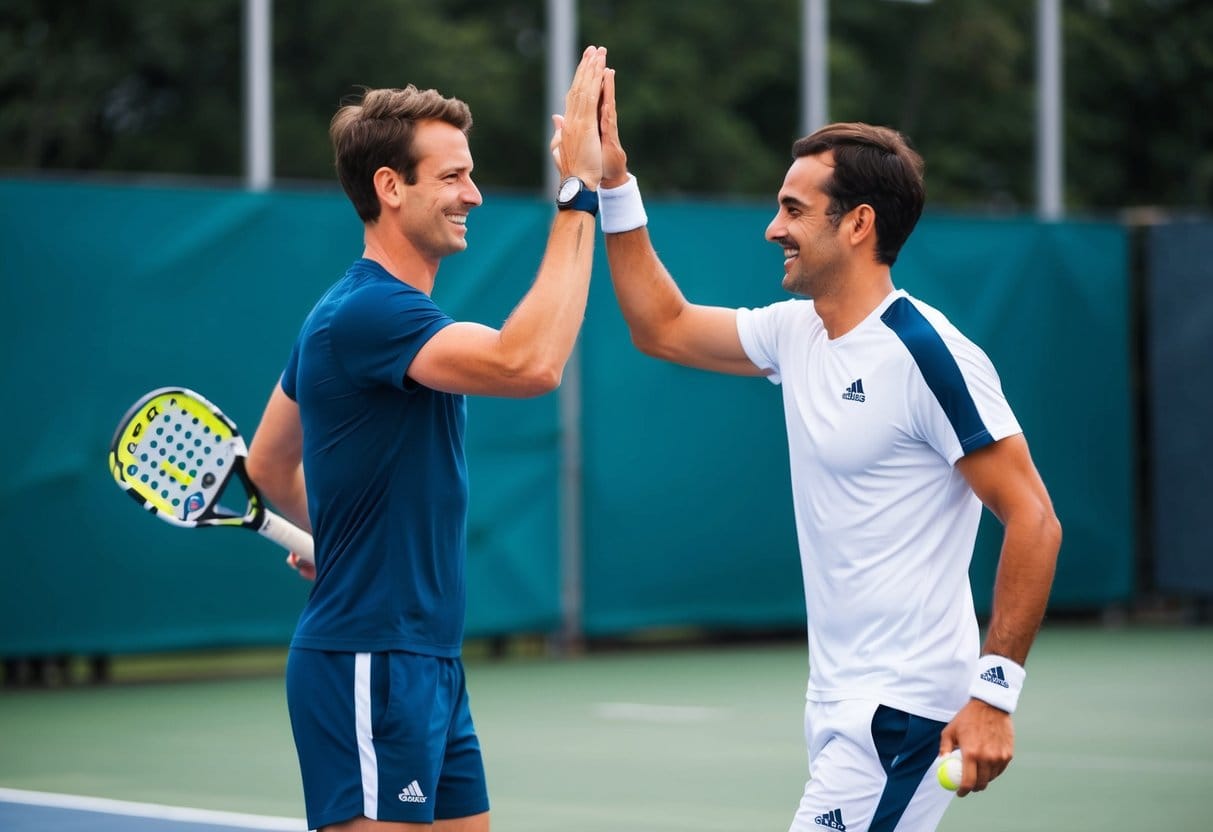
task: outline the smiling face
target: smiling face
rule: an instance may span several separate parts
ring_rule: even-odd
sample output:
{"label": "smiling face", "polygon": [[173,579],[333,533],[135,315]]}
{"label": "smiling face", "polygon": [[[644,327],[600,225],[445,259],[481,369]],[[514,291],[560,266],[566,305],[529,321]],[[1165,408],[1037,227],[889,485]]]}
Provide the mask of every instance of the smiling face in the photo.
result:
{"label": "smiling face", "polygon": [[466,135],[457,127],[442,121],[428,120],[418,123],[414,137],[414,152],[418,160],[415,184],[407,184],[401,176],[397,182],[402,199],[398,221],[401,232],[424,257],[434,261],[467,248],[467,219],[469,211],[482,203],[481,195],[471,178],[473,163]]}
{"label": "smiling face", "polygon": [[822,298],[835,292],[842,283],[849,262],[850,250],[843,242],[839,223],[827,214],[830,199],[823,189],[833,171],[833,153],[829,151],[821,154],[797,158],[788,171],[778,195],[780,208],[766,230],[765,238],[784,249],[784,277],[781,285],[789,292],[814,298]]}

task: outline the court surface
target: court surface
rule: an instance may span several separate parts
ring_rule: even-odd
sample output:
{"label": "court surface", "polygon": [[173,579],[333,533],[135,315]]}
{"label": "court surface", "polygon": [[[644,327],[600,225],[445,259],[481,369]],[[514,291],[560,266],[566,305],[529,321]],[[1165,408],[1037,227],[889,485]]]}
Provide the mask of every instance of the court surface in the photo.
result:
{"label": "court surface", "polygon": [[[487,763],[495,832],[786,831],[807,775],[802,726],[803,693],[807,664],[802,643],[619,651],[560,661],[538,658],[468,658],[469,689]],[[306,828],[285,706],[279,658],[266,667],[216,679],[143,682],[0,693],[0,788],[0,812],[0,828],[8,832],[85,830],[155,832]],[[1016,720],[1018,751],[1010,770],[986,792],[957,801],[940,827],[944,831],[1023,832],[1030,830],[1207,830],[1213,828],[1208,802],[1213,770],[1213,629],[1078,628],[1057,626],[1043,631],[1028,663],[1029,677]],[[57,808],[32,806],[30,800],[63,804]]]}

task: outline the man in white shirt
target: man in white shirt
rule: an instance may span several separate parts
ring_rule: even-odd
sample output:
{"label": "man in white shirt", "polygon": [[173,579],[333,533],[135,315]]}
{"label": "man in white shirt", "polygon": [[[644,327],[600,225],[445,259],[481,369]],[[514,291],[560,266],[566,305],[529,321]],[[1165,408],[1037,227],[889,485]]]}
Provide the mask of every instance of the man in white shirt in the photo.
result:
{"label": "man in white shirt", "polygon": [[[1023,665],[1044,614],[1061,538],[1060,524],[990,360],[938,311],[894,287],[890,269],[923,210],[923,161],[895,130],[863,124],[833,124],[797,141],[766,237],[785,251],[783,288],[803,297],[752,310],[700,306],[686,300],[652,248],[641,198],[619,139],[613,70],[606,70],[601,118],[604,160],[600,212],[615,291],[635,344],[647,354],[700,369],[761,377],[782,386],[807,609],[810,665],[805,722],[811,773],[791,830],[934,830],[951,799],[935,780],[935,759],[959,748],[964,763],[959,796],[984,789],[1009,764],[1013,749],[1012,714],[1024,679]],[[981,647],[967,573],[983,504],[1006,526],[987,637]]]}

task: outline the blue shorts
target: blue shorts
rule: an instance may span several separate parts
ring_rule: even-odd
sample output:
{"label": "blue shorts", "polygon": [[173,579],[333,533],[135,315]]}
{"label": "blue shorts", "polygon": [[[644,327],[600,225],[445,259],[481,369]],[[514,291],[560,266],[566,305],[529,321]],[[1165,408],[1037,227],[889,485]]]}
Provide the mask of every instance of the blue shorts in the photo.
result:
{"label": "blue shorts", "polygon": [[871,832],[926,832],[936,828],[954,795],[938,784],[933,765],[937,759],[940,737],[945,724],[870,701],[807,702],[805,720],[811,774],[789,832],[820,832],[825,829]]}
{"label": "blue shorts", "polygon": [[300,765],[309,828],[315,829],[361,816],[384,821],[423,823],[484,813],[489,808],[483,761],[471,716],[461,660],[401,652],[349,653],[291,648],[286,667],[287,702]]}

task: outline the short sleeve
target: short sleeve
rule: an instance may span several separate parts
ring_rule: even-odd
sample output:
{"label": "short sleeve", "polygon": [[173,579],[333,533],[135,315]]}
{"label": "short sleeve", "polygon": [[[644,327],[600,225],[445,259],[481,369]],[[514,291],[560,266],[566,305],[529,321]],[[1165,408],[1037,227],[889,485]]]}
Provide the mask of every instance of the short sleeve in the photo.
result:
{"label": "short sleeve", "polygon": [[423,293],[403,283],[393,281],[394,285],[369,287],[349,297],[332,321],[332,341],[337,359],[355,384],[363,386],[387,385],[403,389],[407,370],[418,352],[434,334],[454,322]]}
{"label": "short sleeve", "polygon": [[756,309],[742,308],[737,309],[737,329],[740,342],[749,360],[761,370],[768,371],[767,379],[776,385],[781,383],[779,360],[779,333],[782,320],[782,312],[787,308],[785,303],[778,303]]}
{"label": "short sleeve", "polygon": [[283,372],[280,381],[280,385],[283,391],[292,401],[296,400],[298,369],[299,361],[300,345],[297,339],[291,351],[286,367]]}
{"label": "short sleeve", "polygon": [[[1023,432],[1003,391],[1000,378],[993,364],[984,351],[970,341],[962,338],[949,345],[981,421],[988,436],[988,443]],[[967,453],[977,448],[964,446],[963,450]]]}
{"label": "short sleeve", "polygon": [[1021,430],[1003,393],[1000,381],[991,361],[982,350],[941,319],[932,324],[909,299],[902,298],[892,304],[881,317],[903,342],[917,368],[919,380],[911,383],[910,398],[914,421],[923,438],[952,465],[962,456]]}

